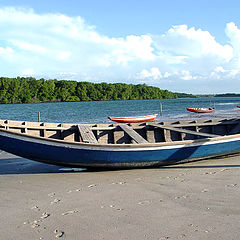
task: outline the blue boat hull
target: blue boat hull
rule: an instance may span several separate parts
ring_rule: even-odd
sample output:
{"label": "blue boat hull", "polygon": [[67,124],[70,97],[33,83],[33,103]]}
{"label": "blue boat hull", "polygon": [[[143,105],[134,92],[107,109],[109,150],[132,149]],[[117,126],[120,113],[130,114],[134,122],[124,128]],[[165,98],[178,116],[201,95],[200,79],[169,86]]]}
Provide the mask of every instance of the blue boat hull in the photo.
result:
{"label": "blue boat hull", "polygon": [[124,146],[84,144],[68,143],[58,140],[59,141],[44,139],[45,138],[33,137],[12,133],[5,131],[0,131],[0,149],[25,158],[50,164],[77,167],[105,167],[125,168],[138,167],[142,167],[162,165],[166,165],[188,161],[235,153],[240,152],[240,137],[238,134],[235,138],[223,137],[218,140],[214,140],[210,141],[209,139],[204,140],[188,141],[182,143],[172,144],[158,144],[138,146]]}

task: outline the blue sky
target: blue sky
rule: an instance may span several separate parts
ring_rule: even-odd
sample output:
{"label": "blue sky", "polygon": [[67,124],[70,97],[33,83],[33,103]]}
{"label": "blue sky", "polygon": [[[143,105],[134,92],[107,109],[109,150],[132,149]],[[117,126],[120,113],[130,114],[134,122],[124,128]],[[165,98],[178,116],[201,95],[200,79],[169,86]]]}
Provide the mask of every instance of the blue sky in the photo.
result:
{"label": "blue sky", "polygon": [[239,16],[240,2],[233,0],[225,1],[219,0],[204,1],[166,0],[123,0],[119,1],[101,0],[76,1],[78,0],[58,1],[54,0],[50,1],[11,0],[5,1],[0,1],[0,76],[12,77],[21,76],[30,76],[49,79],[53,78],[97,82],[121,82],[137,84],[144,83],[177,92],[198,93],[220,93],[233,92],[240,93],[240,20]]}

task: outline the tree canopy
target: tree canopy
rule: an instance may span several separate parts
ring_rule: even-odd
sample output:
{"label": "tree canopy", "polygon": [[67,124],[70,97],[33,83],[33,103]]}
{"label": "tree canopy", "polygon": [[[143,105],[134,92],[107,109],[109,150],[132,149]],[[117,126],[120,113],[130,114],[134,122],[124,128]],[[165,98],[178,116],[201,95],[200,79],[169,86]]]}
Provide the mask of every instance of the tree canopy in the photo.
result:
{"label": "tree canopy", "polygon": [[148,86],[145,84],[136,84],[138,85],[119,83],[101,83],[81,82],[66,80],[53,80],[37,79],[30,77],[22,77],[12,78],[0,77],[0,103],[23,103],[46,102],[57,102],[80,101],[89,101],[112,100],[122,100],[145,99],[156,99],[177,98],[177,94],[166,90],[162,90],[158,87]]}

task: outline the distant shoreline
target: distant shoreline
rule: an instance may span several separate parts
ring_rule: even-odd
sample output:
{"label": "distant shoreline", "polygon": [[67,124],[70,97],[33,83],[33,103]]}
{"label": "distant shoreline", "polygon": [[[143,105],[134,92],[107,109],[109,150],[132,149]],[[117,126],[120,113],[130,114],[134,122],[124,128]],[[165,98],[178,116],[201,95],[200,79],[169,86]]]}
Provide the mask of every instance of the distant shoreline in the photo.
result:
{"label": "distant shoreline", "polygon": [[140,84],[110,83],[101,83],[81,82],[69,80],[60,80],[52,79],[54,80],[37,79],[30,77],[22,77],[12,78],[0,77],[0,104],[24,103],[69,102],[103,101],[126,100],[168,99],[187,98],[210,97],[240,97],[240,94],[233,93],[219,94],[201,94],[197,95],[177,92],[173,92],[144,84]]}

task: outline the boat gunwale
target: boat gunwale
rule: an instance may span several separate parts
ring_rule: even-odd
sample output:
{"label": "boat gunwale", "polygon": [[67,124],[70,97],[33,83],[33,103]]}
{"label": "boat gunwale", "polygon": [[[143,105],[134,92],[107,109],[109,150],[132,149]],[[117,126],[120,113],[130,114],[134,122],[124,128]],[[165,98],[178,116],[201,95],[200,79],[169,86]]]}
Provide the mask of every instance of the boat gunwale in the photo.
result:
{"label": "boat gunwale", "polygon": [[[44,130],[51,130],[55,131],[60,130],[68,130],[77,127],[77,125],[81,125],[86,123],[62,123],[40,122],[24,121],[12,120],[8,120],[0,119],[0,120],[5,121],[11,121],[21,123],[25,123],[20,125],[15,125],[7,123],[0,123],[0,128],[0,129],[4,129],[2,127],[19,128],[23,129]],[[202,126],[209,126],[220,125],[235,124],[234,120],[236,120],[236,118],[224,119],[226,118],[214,118],[214,120],[212,119],[201,119],[203,120],[197,119],[198,120],[193,119],[189,119],[181,120],[181,123],[175,123],[180,121],[177,120],[165,121],[154,121],[154,123],[165,126],[183,127]],[[114,123],[92,124],[88,124],[91,128],[91,130],[106,130],[106,131],[115,129],[120,124],[139,124],[138,126],[134,126],[134,129],[143,129],[144,127],[148,127],[150,122],[145,122],[141,123]],[[68,125],[68,127],[66,126],[58,126],[52,127],[54,126],[48,126],[48,124],[64,125]],[[29,123],[36,123],[40,125],[38,126],[32,126],[27,124]],[[100,126],[100,127],[96,125],[110,125],[105,127]],[[145,125],[140,125],[142,124],[147,124]],[[237,118],[237,120],[240,120],[240,119]]]}

